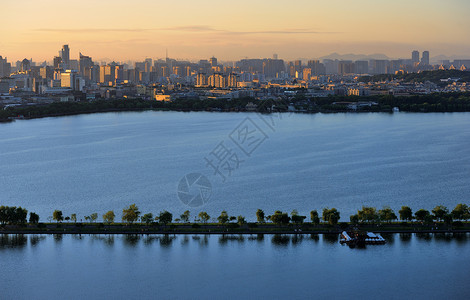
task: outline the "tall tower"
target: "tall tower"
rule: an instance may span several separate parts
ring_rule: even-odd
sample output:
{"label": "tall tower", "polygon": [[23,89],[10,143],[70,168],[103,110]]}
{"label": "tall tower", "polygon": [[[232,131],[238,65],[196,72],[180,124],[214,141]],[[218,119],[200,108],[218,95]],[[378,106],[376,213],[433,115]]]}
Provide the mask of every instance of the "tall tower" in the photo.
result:
{"label": "tall tower", "polygon": [[419,51],[415,50],[412,53],[412,62],[413,64],[421,62],[420,61],[419,55],[420,57]]}
{"label": "tall tower", "polygon": [[209,59],[211,60],[210,61],[211,67],[214,67],[218,65],[218,63],[217,58],[213,57]]}
{"label": "tall tower", "polygon": [[70,50],[68,45],[63,45],[62,49],[59,53],[63,63],[68,67],[69,66],[70,58]]}
{"label": "tall tower", "polygon": [[421,63],[424,65],[428,65],[430,64],[429,51],[424,51],[422,54]]}

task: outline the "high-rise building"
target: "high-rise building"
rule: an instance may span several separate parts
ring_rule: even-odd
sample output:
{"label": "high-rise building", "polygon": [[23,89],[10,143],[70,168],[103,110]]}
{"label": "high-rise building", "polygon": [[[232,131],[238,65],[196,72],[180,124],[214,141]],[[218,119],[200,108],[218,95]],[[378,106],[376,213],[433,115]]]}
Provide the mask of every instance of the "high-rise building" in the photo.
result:
{"label": "high-rise building", "polygon": [[357,74],[368,74],[369,72],[369,62],[367,61],[355,61],[354,66],[354,73]]}
{"label": "high-rise building", "polygon": [[324,75],[326,74],[326,70],[324,64],[320,63],[320,61],[318,60],[309,60],[307,65],[312,71],[312,75],[318,76],[319,75]]}
{"label": "high-rise building", "polygon": [[59,53],[59,55],[61,58],[63,63],[65,64],[66,68],[68,68],[70,60],[70,50],[68,45],[63,45],[62,49]]}
{"label": "high-rise building", "polygon": [[0,77],[9,77],[11,73],[11,64],[7,62],[7,58],[2,58],[2,56],[0,56]]}
{"label": "high-rise building", "polygon": [[420,62],[420,58],[419,55],[420,57],[419,51],[415,50],[412,53],[412,64],[415,64]]}
{"label": "high-rise building", "polygon": [[29,60],[27,59],[25,59],[21,62],[20,67],[20,71],[25,72],[30,70],[31,68],[31,64]]}
{"label": "high-rise building", "polygon": [[354,72],[354,63],[351,61],[340,61],[338,64],[338,73],[342,75],[351,74],[355,73]]}
{"label": "high-rise building", "polygon": [[210,61],[211,67],[214,67],[218,65],[218,61],[217,58],[213,57],[209,59],[211,60]]}
{"label": "high-rise building", "polygon": [[90,69],[94,64],[91,57],[83,55],[80,52],[79,54],[79,69],[80,75],[84,76],[85,75],[85,71],[86,69]]}
{"label": "high-rise building", "polygon": [[215,73],[208,77],[208,85],[212,87],[219,88],[223,88],[227,87],[226,80],[226,78],[221,74]]}
{"label": "high-rise building", "polygon": [[113,65],[105,65],[100,67],[100,83],[104,83],[115,82],[115,66]]}
{"label": "high-rise building", "polygon": [[198,73],[196,79],[196,85],[199,86],[205,86],[207,84],[206,81],[206,75],[203,73]]}
{"label": "high-rise building", "polygon": [[430,63],[429,51],[423,51],[421,60],[421,64],[425,65],[429,65]]}

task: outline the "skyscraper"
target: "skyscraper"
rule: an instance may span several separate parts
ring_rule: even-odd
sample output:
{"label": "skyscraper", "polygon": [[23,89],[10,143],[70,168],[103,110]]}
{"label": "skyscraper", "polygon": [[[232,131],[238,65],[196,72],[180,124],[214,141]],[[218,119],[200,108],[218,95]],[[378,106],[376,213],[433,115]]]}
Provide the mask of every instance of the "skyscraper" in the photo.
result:
{"label": "skyscraper", "polygon": [[412,62],[413,64],[421,62],[420,61],[419,55],[420,57],[419,51],[415,50],[412,53]]}
{"label": "skyscraper", "polygon": [[428,65],[430,64],[429,51],[423,51],[422,55],[421,62],[423,65]]}
{"label": "skyscraper", "polygon": [[59,53],[63,63],[65,64],[66,68],[68,68],[70,60],[70,50],[68,45],[63,45],[62,49]]}

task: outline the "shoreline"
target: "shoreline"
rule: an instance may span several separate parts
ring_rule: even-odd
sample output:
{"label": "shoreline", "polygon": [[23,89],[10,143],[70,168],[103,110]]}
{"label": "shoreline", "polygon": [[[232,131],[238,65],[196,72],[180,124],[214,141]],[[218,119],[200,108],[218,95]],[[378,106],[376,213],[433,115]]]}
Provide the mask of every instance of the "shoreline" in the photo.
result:
{"label": "shoreline", "polygon": [[377,227],[372,226],[346,227],[337,226],[333,227],[324,226],[314,227],[308,226],[288,227],[270,226],[262,228],[250,228],[247,226],[237,228],[231,224],[227,226],[208,225],[201,228],[195,228],[188,226],[181,225],[177,226],[173,225],[169,225],[164,227],[157,226],[135,225],[131,226],[121,225],[108,225],[108,228],[98,224],[87,225],[82,227],[71,226],[63,227],[59,224],[58,228],[56,224],[48,224],[49,226],[45,228],[23,228],[15,226],[13,227],[0,229],[0,235],[16,234],[23,235],[46,234],[58,234],[67,235],[71,234],[112,235],[145,235],[152,234],[175,235],[227,235],[253,235],[260,234],[267,235],[290,234],[304,235],[315,234],[339,234],[344,231],[360,230],[383,234],[418,234],[422,233],[427,234],[433,233],[444,234],[463,234],[470,233],[470,226],[465,226],[458,228],[452,228],[444,226],[434,227],[424,225],[407,228],[401,227],[389,228],[381,226]]}

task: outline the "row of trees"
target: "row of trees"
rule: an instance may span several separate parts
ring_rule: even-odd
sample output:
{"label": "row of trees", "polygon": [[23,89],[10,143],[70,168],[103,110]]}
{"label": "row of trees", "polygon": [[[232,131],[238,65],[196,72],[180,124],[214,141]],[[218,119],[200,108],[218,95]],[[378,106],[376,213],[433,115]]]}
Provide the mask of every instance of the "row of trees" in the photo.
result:
{"label": "row of trees", "polygon": [[[4,225],[5,224],[24,224],[27,222],[27,218],[28,212],[27,210],[21,207],[4,206],[0,206],[0,224]],[[35,213],[31,212],[29,222],[33,224],[38,223],[39,219],[39,216]]]}
{"label": "row of trees", "polygon": [[[458,204],[450,213],[447,207],[440,205],[429,211],[424,209],[420,209],[415,212],[414,216],[411,208],[407,206],[402,206],[400,210],[398,211],[400,220],[405,221],[411,221],[414,219],[420,222],[427,223],[432,223],[433,221],[450,223],[454,220],[462,220],[466,221],[470,219],[470,212],[469,207],[465,204]],[[350,217],[351,223],[372,223],[387,222],[389,223],[398,219],[397,215],[395,213],[391,208],[387,207],[377,211],[376,208],[363,206],[361,210],[356,214]]]}
{"label": "row of trees", "polygon": [[[440,205],[429,211],[424,209],[420,209],[413,213],[412,209],[407,206],[402,206],[397,215],[389,206],[379,210],[373,207],[364,206],[355,214],[350,217],[350,222],[354,224],[365,223],[378,223],[383,222],[390,223],[399,219],[403,221],[410,221],[414,220],[424,223],[432,223],[433,221],[450,223],[455,220],[459,220],[466,221],[470,219],[470,208],[465,204],[458,204],[451,212],[447,207]],[[139,221],[146,224],[157,222],[165,225],[174,222],[190,223],[191,213],[187,210],[177,218],[173,219],[173,214],[167,211],[162,211],[156,217],[151,213],[142,214],[136,204],[132,204],[122,210],[122,222],[132,224]],[[271,215],[266,215],[263,210],[259,209],[256,212],[256,218],[258,223],[262,223],[271,222],[278,225],[283,225],[291,223],[298,224],[302,224],[307,218],[307,216],[302,216],[295,210],[290,214],[277,210]],[[0,206],[0,224],[25,224],[28,211],[20,207],[16,207]],[[310,220],[312,224],[317,225],[322,221],[327,224],[334,225],[338,224],[340,217],[340,212],[335,208],[323,208],[321,218],[317,210],[310,211]],[[245,217],[240,215],[239,217],[231,216],[224,209],[218,217],[212,218],[213,222],[224,224],[235,222],[241,225],[246,223]],[[61,210],[55,210],[49,219],[59,222],[68,221],[77,222],[77,215],[64,216]],[[201,211],[194,218],[194,222],[199,222],[206,223],[211,220],[211,216],[207,212]],[[102,215],[103,222],[107,224],[114,223],[116,218],[114,211],[109,211]],[[35,224],[39,222],[39,216],[34,213],[30,213],[29,223]],[[97,212],[84,217],[86,221],[95,222],[98,218]]]}

